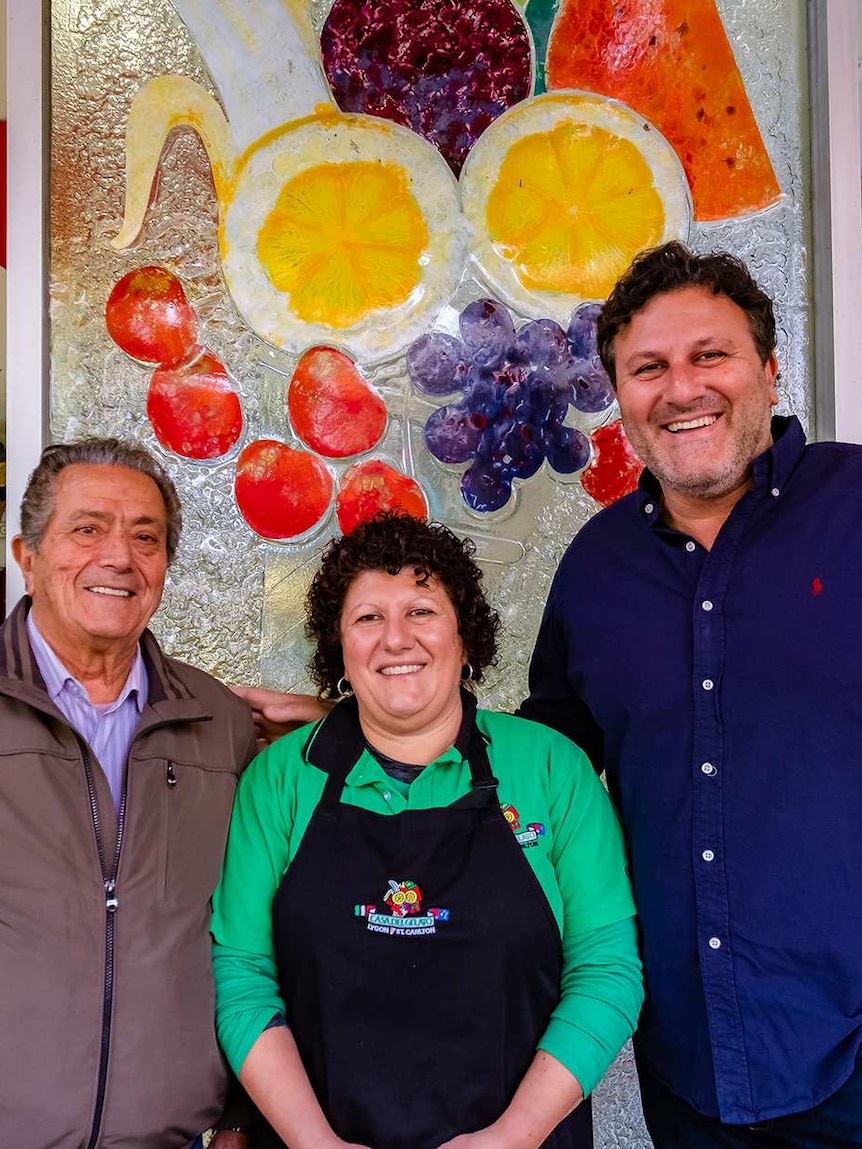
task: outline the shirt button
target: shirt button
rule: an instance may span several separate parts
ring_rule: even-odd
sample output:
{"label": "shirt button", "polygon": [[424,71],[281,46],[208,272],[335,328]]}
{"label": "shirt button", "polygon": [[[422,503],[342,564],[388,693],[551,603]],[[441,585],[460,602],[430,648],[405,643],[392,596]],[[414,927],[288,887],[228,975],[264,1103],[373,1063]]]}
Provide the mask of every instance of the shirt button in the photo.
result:
{"label": "shirt button", "polygon": [[385,790],[387,791],[384,791],[382,797],[383,795],[384,800],[388,802],[391,800],[391,793],[389,790]]}
{"label": "shirt button", "polygon": [[704,762],[701,766],[701,770],[704,775],[710,776],[714,775],[717,771],[713,764],[709,762]]}
{"label": "shirt button", "polygon": [[713,680],[709,679],[705,679],[702,683],[702,688],[707,691],[711,691],[714,686]]}
{"label": "shirt button", "polygon": [[647,514],[652,514],[655,508],[653,503],[650,502],[644,505],[644,512]]}
{"label": "shirt button", "polygon": [[721,940],[717,937],[711,937],[708,942],[711,949],[718,950],[721,946]]}
{"label": "shirt button", "polygon": [[709,849],[703,851],[702,857],[705,862],[712,862],[715,856],[713,851]]}
{"label": "shirt button", "polygon": [[771,490],[771,495],[776,498],[779,496],[780,492],[779,488],[775,487],[774,486]]}
{"label": "shirt button", "polygon": [[703,610],[707,613],[713,609],[713,605],[712,601],[708,600],[704,600],[701,605]]}
{"label": "shirt button", "polygon": [[693,552],[696,548],[696,544],[691,540],[690,540],[685,543],[685,548],[687,552]]}

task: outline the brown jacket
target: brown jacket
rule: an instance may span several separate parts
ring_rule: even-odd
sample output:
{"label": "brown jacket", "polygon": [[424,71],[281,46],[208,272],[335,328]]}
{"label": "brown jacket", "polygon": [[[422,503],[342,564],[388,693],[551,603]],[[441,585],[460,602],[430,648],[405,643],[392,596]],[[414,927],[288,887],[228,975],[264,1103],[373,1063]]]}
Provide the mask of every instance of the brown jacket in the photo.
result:
{"label": "brown jacket", "polygon": [[[25,621],[29,600],[22,599],[0,631],[0,1146],[15,1149],[182,1149],[220,1115],[226,1079],[214,1032],[209,929],[210,897],[218,879],[236,780],[255,750],[250,711],[210,676],[165,656],[149,631],[141,638],[150,694],[129,752],[125,809],[115,891],[105,889],[113,867],[118,824],[106,778],[88,750],[49,699],[27,640]],[[91,799],[97,802],[104,861],[100,860]]]}

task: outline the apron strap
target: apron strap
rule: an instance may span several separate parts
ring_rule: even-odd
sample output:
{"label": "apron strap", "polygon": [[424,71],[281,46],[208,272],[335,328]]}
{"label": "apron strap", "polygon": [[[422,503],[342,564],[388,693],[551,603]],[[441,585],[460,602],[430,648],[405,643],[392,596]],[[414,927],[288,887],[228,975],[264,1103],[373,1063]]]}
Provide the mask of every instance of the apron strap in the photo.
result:
{"label": "apron strap", "polygon": [[471,785],[476,790],[485,791],[496,790],[499,784],[498,780],[492,773],[485,740],[474,718],[468,753],[468,758],[471,774]]}
{"label": "apron strap", "polygon": [[328,775],[320,805],[338,806],[346,777],[359,759],[365,747],[358,714],[358,704],[354,695],[340,701],[312,731],[304,749],[304,756],[307,761]]}
{"label": "apron strap", "polygon": [[474,809],[495,810],[499,816],[499,801],[497,795],[498,780],[492,773],[486,746],[486,741],[474,719],[469,744],[468,759],[471,775],[471,788],[460,798],[450,805],[450,809]]}

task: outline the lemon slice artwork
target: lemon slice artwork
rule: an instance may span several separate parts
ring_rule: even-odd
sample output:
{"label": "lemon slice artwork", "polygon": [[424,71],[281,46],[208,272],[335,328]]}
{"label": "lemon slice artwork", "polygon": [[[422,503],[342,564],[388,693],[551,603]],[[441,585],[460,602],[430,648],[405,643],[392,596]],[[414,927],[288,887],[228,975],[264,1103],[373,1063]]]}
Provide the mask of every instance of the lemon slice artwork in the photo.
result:
{"label": "lemon slice artwork", "polygon": [[318,343],[336,344],[367,363],[386,358],[425,331],[457,285],[466,255],[466,238],[456,181],[431,145],[408,129],[366,116],[323,113],[291,126],[249,151],[238,171],[235,194],[225,216],[221,240],[224,270],[233,298],[250,325],[277,345],[294,350]]}
{"label": "lemon slice artwork", "polygon": [[551,316],[566,324],[573,308],[585,300],[604,300],[639,250],[676,238],[687,238],[692,212],[688,183],[674,149],[653,126],[622,103],[604,97],[572,91],[541,95],[524,102],[497,119],[479,139],[461,173],[462,208],[471,231],[471,253],[479,274],[503,301],[527,316]]}

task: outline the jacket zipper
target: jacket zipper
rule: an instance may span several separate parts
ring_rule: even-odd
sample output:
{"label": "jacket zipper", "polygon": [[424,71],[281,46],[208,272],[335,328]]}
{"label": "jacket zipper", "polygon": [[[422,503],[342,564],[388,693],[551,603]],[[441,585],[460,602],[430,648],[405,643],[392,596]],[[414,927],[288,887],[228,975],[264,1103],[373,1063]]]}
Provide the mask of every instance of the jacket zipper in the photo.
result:
{"label": "jacket zipper", "polygon": [[114,980],[114,961],[115,915],[119,905],[116,884],[124,827],[126,804],[126,786],[124,782],[118,814],[116,842],[111,871],[107,869],[101,830],[101,825],[89,751],[83,742],[81,746],[93,826],[105,893],[106,922],[105,927],[105,963],[101,1044],[97,1091],[91,1132],[86,1149],[95,1149],[98,1140],[103,1113],[109,1060]]}

